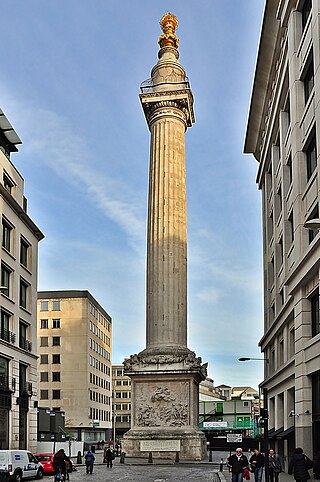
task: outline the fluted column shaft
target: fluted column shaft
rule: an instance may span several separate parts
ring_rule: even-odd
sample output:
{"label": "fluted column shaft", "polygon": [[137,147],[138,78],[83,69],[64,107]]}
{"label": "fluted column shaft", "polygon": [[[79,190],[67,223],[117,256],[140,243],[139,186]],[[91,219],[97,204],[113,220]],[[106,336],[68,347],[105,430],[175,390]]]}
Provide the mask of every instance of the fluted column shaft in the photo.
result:
{"label": "fluted column shaft", "polygon": [[147,348],[176,346],[187,347],[187,239],[186,216],[186,179],[185,156],[185,133],[186,127],[185,116],[182,110],[171,105],[163,105],[154,110],[149,123],[151,135],[148,215],[147,256]]}

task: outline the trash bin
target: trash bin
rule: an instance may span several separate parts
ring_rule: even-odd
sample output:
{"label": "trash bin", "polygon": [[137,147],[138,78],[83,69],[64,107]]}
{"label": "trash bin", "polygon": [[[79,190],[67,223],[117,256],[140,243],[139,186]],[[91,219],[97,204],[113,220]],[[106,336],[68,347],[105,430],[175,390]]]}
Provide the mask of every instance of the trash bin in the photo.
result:
{"label": "trash bin", "polygon": [[94,453],[95,453],[95,445],[91,445],[91,452]]}

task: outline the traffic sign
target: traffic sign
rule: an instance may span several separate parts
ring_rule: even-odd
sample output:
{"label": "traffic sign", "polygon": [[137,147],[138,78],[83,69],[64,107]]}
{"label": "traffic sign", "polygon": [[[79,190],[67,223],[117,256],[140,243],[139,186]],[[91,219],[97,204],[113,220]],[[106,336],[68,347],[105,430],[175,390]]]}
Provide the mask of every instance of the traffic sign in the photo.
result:
{"label": "traffic sign", "polygon": [[242,443],[242,434],[227,434],[227,442],[232,443]]}

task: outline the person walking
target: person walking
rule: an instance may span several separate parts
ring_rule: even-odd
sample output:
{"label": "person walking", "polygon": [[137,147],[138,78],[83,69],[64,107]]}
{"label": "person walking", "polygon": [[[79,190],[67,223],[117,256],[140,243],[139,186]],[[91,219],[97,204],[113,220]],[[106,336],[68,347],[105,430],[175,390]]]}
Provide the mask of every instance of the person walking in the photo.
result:
{"label": "person walking", "polygon": [[113,468],[112,467],[114,456],[114,454],[112,450],[111,450],[109,446],[106,451],[105,458],[105,462],[107,463],[107,467]]}
{"label": "person walking", "polygon": [[274,449],[270,449],[269,452],[269,476],[270,482],[279,482],[279,474],[282,470],[282,466],[280,457],[279,455],[275,453]]}
{"label": "person walking", "polygon": [[291,458],[288,469],[288,474],[291,475],[293,474],[295,480],[300,482],[310,480],[310,473],[307,471],[313,467],[313,462],[303,453],[303,449],[299,447],[295,449],[294,453]]}
{"label": "person walking", "polygon": [[256,448],[254,451],[253,455],[251,456],[249,461],[255,478],[255,482],[260,482],[262,481],[263,469],[265,465],[265,458],[263,454]]}
{"label": "person walking", "polygon": [[93,466],[95,459],[95,457],[93,453],[89,450],[85,456],[86,472],[88,474],[92,474],[93,472]]}
{"label": "person walking", "polygon": [[242,449],[243,448],[237,448],[234,454],[229,457],[228,457],[227,461],[228,465],[231,469],[232,475],[232,482],[243,482],[243,471],[247,466],[248,468],[248,461],[247,457],[243,454]]}

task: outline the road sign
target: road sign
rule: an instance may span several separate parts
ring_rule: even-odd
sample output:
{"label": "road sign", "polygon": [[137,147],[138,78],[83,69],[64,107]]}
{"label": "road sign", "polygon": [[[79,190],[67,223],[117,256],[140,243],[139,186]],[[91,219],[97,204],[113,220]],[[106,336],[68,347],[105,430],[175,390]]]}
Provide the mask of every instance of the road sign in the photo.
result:
{"label": "road sign", "polygon": [[227,442],[232,443],[242,443],[242,434],[227,434]]}

